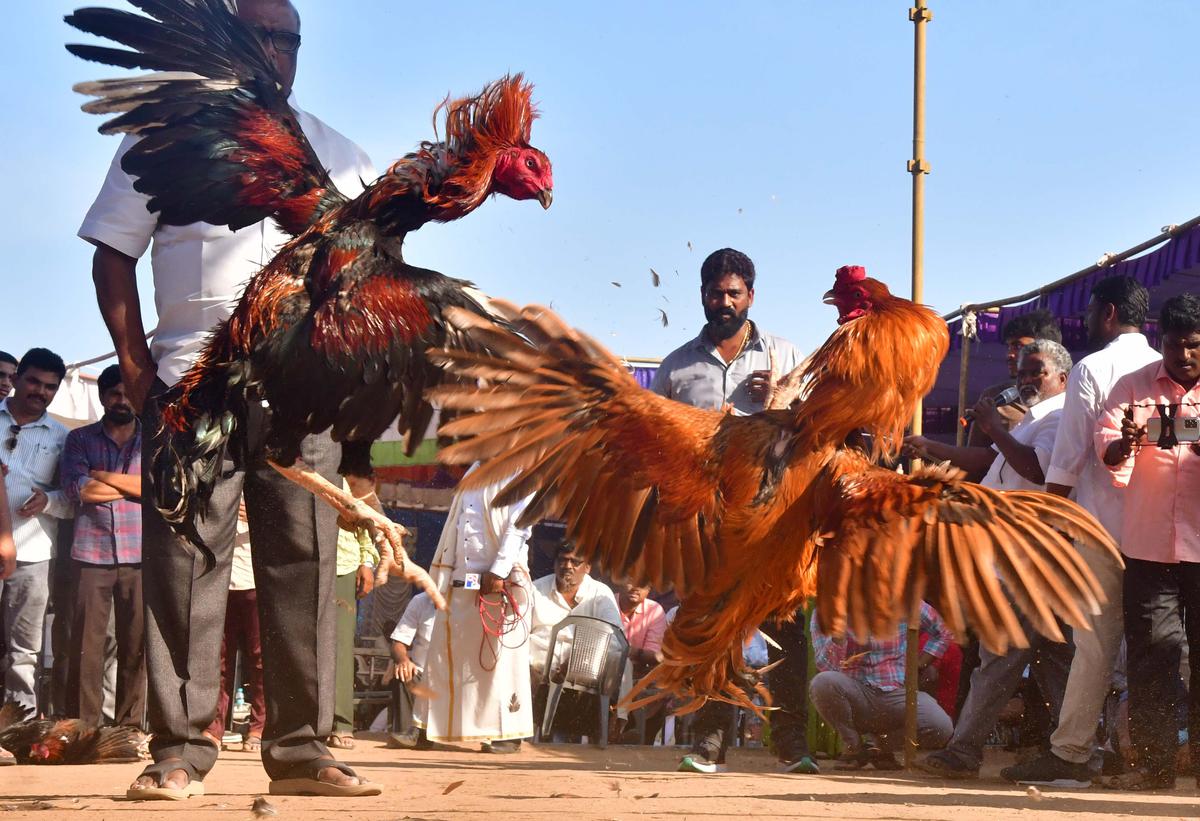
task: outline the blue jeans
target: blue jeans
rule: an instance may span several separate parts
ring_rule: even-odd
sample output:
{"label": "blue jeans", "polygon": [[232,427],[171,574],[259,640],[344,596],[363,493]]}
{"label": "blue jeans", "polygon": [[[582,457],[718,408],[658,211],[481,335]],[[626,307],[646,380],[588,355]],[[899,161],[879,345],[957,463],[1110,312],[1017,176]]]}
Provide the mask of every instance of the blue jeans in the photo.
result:
{"label": "blue jeans", "polygon": [[18,562],[14,573],[6,580],[0,582],[0,608],[3,614],[5,656],[2,664],[5,701],[12,701],[36,713],[38,707],[36,686],[37,682],[38,658],[43,646],[44,621],[49,594],[49,560],[37,562]]}

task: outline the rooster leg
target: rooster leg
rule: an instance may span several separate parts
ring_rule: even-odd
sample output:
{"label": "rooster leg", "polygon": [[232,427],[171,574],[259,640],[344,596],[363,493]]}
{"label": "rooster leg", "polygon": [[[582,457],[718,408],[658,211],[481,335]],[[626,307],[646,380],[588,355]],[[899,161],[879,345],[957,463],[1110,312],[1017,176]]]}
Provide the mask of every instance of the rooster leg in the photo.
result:
{"label": "rooster leg", "polygon": [[376,584],[386,584],[390,575],[397,575],[403,580],[414,584],[429,595],[439,609],[444,609],[444,600],[426,570],[407,560],[401,539],[406,530],[383,514],[377,498],[373,493],[367,499],[359,498],[334,484],[298,459],[291,467],[284,467],[268,459],[269,464],[289,480],[308,490],[338,511],[339,521],[354,527],[364,527],[380,550],[380,563],[377,570]]}

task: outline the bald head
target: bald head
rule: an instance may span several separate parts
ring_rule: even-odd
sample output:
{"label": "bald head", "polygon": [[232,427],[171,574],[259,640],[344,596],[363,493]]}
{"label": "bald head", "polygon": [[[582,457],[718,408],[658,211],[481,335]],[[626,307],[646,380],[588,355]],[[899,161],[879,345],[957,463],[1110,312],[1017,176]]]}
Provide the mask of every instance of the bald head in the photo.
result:
{"label": "bald head", "polygon": [[[291,93],[296,74],[298,54],[296,50],[289,51],[279,48],[287,34],[300,35],[300,18],[298,12],[289,0],[237,0],[236,4],[238,17],[253,27],[258,34],[265,51],[279,75],[286,96]],[[276,36],[282,32],[284,37]]]}

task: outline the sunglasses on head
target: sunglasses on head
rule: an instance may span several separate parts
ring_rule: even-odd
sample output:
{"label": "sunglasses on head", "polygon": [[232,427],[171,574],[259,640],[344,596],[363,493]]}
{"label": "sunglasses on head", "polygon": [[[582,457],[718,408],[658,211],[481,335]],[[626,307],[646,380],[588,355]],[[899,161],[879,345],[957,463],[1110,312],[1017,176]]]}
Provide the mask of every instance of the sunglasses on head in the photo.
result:
{"label": "sunglasses on head", "polygon": [[5,446],[8,451],[14,450],[18,441],[18,437],[22,429],[20,426],[14,424],[9,427],[10,437],[5,441]]}
{"label": "sunglasses on head", "polygon": [[301,35],[290,31],[272,30],[259,26],[253,26],[256,32],[262,40],[270,43],[275,50],[282,53],[295,53],[301,45]]}

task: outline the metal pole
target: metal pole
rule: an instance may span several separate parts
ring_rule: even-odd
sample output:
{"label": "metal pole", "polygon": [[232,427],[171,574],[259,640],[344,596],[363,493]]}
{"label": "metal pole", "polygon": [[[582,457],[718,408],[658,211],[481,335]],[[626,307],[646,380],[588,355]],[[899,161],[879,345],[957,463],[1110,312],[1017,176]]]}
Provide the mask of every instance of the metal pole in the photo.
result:
{"label": "metal pole", "polygon": [[968,395],[967,391],[969,374],[970,344],[977,334],[976,325],[976,314],[972,311],[968,311],[963,315],[960,328],[961,332],[960,366],[958,396],[958,416],[959,422],[956,428],[956,445],[961,446],[966,445],[968,426],[962,423],[967,409]]}
{"label": "metal pole", "polygon": [[[909,9],[909,18],[914,24],[914,59],[913,154],[907,168],[912,177],[912,301],[919,303],[923,302],[924,178],[930,169],[924,159],[925,137],[925,111],[926,23],[932,19],[932,12],[927,8],[924,0],[916,0],[916,6]],[[917,715],[919,628],[919,612],[909,612],[907,627],[907,639],[905,673],[906,706],[905,725],[904,766],[909,769],[913,768],[917,743]],[[922,433],[923,402],[918,402],[912,423],[913,434]]]}

